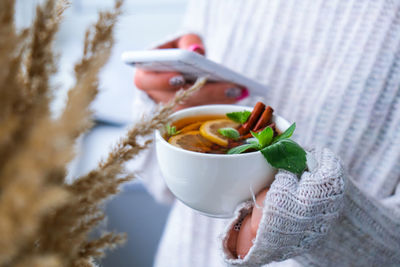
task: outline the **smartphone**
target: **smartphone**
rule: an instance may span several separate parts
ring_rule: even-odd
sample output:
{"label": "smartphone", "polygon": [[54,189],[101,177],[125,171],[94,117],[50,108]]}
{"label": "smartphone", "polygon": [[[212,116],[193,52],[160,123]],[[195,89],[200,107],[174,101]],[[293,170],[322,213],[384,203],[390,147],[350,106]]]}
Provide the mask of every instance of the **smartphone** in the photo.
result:
{"label": "smartphone", "polygon": [[193,81],[197,78],[203,76],[207,76],[208,81],[217,82],[231,82],[245,87],[249,90],[250,94],[257,95],[265,95],[267,88],[267,86],[248,78],[241,74],[236,72],[197,53],[191,51],[180,49],[158,49],[156,50],[132,51],[127,51],[122,54],[122,60],[127,64],[146,70],[164,72],[176,71],[181,73],[187,81]]}

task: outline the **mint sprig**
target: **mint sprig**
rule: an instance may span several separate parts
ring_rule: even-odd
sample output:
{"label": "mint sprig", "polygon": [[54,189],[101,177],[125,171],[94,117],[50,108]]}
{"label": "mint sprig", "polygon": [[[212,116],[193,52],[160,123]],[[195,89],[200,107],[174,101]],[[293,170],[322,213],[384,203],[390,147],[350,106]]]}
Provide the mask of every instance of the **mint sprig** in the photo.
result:
{"label": "mint sprig", "polygon": [[291,137],[296,127],[294,122],[285,132],[273,138],[273,129],[270,127],[266,127],[260,133],[250,132],[254,138],[250,138],[245,141],[248,143],[228,150],[228,154],[239,154],[251,149],[259,150],[271,166],[289,171],[299,175],[306,169],[306,153],[302,147],[289,138]]}
{"label": "mint sprig", "polygon": [[271,127],[267,127],[262,130],[262,131],[257,133],[255,132],[250,131],[253,137],[258,141],[259,145],[259,149],[261,149],[271,144],[271,143],[273,139],[274,132],[272,128]]}
{"label": "mint sprig", "polygon": [[246,111],[236,112],[227,113],[226,116],[233,121],[241,124],[245,123],[248,119],[250,117],[251,113],[250,111],[244,110]]}
{"label": "mint sprig", "polygon": [[290,138],[292,135],[296,127],[296,123],[293,123],[290,127],[286,129],[286,131],[281,134],[277,136],[273,139],[272,143],[275,143],[281,140]]}
{"label": "mint sprig", "polygon": [[262,130],[262,131],[257,133],[251,131],[251,133],[254,138],[250,138],[246,140],[247,144],[246,144],[236,147],[233,148],[228,151],[228,154],[239,154],[244,152],[251,148],[254,149],[261,150],[272,142],[273,136],[274,133],[272,128],[271,127],[267,127]]}
{"label": "mint sprig", "polygon": [[222,128],[218,129],[218,132],[223,136],[232,139],[237,140],[240,136],[239,132],[236,129],[228,127],[226,128]]}
{"label": "mint sprig", "polygon": [[258,144],[252,143],[248,143],[250,144],[246,144],[239,146],[233,148],[228,151],[227,154],[240,154],[250,149],[253,149],[258,150]]}
{"label": "mint sprig", "polygon": [[260,150],[263,155],[267,160],[270,165],[276,168],[284,169],[293,173],[297,174],[301,174],[305,170],[306,166],[306,153],[303,148],[296,143],[292,140],[288,139],[283,139],[271,145]]}
{"label": "mint sprig", "polygon": [[169,136],[173,136],[178,134],[182,131],[177,131],[176,127],[174,126],[169,125],[171,124],[167,124],[166,127],[166,131],[168,135]]}

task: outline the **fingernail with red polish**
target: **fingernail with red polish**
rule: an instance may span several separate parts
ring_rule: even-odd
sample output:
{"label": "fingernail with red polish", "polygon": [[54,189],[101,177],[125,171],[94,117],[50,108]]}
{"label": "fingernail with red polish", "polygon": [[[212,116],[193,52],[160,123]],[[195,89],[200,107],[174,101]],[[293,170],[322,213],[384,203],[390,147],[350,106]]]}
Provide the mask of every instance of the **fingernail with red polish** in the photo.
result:
{"label": "fingernail with red polish", "polygon": [[192,44],[194,45],[190,45],[188,49],[189,50],[203,55],[205,54],[205,50],[203,46],[199,44]]}
{"label": "fingernail with red polish", "polygon": [[242,100],[248,97],[249,96],[249,92],[247,88],[244,88],[243,90],[242,88],[241,95],[236,98],[237,102],[238,101]]}

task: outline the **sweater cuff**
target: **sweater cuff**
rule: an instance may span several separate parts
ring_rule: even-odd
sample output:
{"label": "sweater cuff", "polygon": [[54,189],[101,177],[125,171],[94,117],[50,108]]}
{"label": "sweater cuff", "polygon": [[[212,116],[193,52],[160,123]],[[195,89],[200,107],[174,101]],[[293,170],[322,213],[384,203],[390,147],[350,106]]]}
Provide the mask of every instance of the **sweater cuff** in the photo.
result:
{"label": "sweater cuff", "polygon": [[223,241],[219,243],[222,244],[222,248],[221,248],[224,260],[226,262],[231,264],[236,263],[241,263],[244,261],[241,259],[237,259],[230,251],[228,247],[228,242],[230,238],[230,234],[233,229],[235,225],[242,221],[252,210],[254,203],[254,202],[249,200],[249,201],[244,202],[237,207],[234,213],[234,216],[228,224],[225,229],[221,236],[221,240]]}
{"label": "sweater cuff", "polygon": [[248,252],[246,256],[242,259],[236,257],[236,255],[232,255],[228,247],[228,242],[231,236],[230,234],[235,226],[240,222],[251,212],[254,205],[253,201],[250,200],[243,203],[237,207],[234,218],[228,224],[223,233],[221,237],[222,241],[222,252],[223,260],[230,266],[235,266],[258,267],[267,264],[273,261],[282,261],[288,259],[293,256],[291,250],[287,250],[282,258],[274,258],[272,256],[270,261],[265,261],[265,251],[262,244],[262,232],[260,235],[260,228],[256,237],[253,241],[253,245]]}

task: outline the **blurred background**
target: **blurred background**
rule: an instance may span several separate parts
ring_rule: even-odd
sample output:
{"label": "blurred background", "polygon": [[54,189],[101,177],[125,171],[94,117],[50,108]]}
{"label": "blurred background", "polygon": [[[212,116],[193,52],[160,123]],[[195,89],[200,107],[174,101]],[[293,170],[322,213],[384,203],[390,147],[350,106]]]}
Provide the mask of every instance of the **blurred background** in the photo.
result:
{"label": "blurred background", "polygon": [[[111,59],[101,73],[100,86],[101,91],[93,105],[96,123],[92,130],[85,135],[77,146],[78,157],[71,165],[70,176],[75,177],[85,173],[92,169],[102,157],[106,156],[111,147],[140,114],[136,114],[132,105],[136,90],[133,84],[133,68],[124,64],[120,59],[121,52],[128,50],[137,50],[149,48],[153,44],[178,30],[186,7],[186,0],[125,0],[124,13],[118,24],[115,35],[116,41]],[[99,265],[108,267],[115,266],[121,267],[128,266],[136,266],[141,267],[152,266],[155,254],[170,207],[155,202],[140,182],[136,181],[124,186],[122,193],[104,205],[109,220],[100,229],[128,233],[128,240],[125,246],[108,253]],[[60,54],[59,63],[59,74],[55,77],[54,82],[58,88],[52,108],[55,115],[63,108],[68,88],[73,84],[73,65],[82,54],[84,33],[87,26],[96,20],[98,11],[113,6],[113,0],[69,0],[72,5],[67,11],[56,42],[56,51]],[[35,13],[35,6],[41,0],[18,0],[16,9],[17,15],[17,25],[21,27],[30,24]]]}

